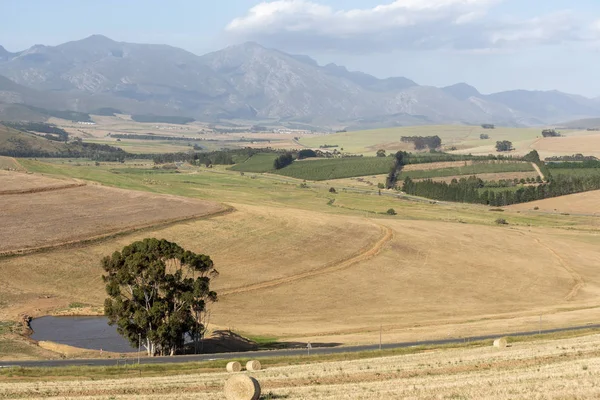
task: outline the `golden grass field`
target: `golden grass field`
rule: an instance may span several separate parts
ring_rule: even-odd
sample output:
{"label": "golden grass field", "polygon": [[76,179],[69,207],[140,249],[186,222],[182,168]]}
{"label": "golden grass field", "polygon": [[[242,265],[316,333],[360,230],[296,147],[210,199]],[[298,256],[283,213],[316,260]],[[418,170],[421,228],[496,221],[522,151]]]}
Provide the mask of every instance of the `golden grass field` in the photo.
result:
{"label": "golden grass field", "polygon": [[[518,204],[510,206],[511,209],[523,211],[535,211],[551,213],[569,213],[596,216],[600,216],[600,191],[591,191],[589,192],[579,193],[555,198],[551,198],[527,203]],[[534,210],[537,206],[538,210]]]}
{"label": "golden grass field", "polygon": [[[531,329],[531,318],[544,313],[549,327],[588,322],[596,313],[600,276],[597,271],[599,238],[594,224],[575,231],[529,226],[530,222],[518,223],[518,213],[503,215],[517,225],[500,228],[491,224],[498,215],[476,206],[450,206],[420,205],[377,196],[337,195],[334,207],[327,207],[325,190],[306,191],[290,185],[289,189],[280,188],[276,191],[321,199],[320,209],[301,209],[312,202],[294,203],[291,198],[275,200],[268,205],[227,202],[235,212],[132,233],[93,243],[0,259],[0,273],[11,278],[0,282],[0,304],[10,305],[0,310],[0,320],[15,320],[21,312],[35,316],[64,312],[73,301],[99,310],[105,297],[99,260],[133,241],[151,236],[172,240],[189,249],[211,255],[221,275],[213,282],[221,300],[212,308],[211,328],[230,328],[243,334],[272,336],[284,341],[310,341],[353,343],[374,343],[381,325],[387,341],[468,335],[477,332]],[[164,197],[90,185],[85,187],[27,195],[23,207],[46,210],[55,206],[53,213],[34,212],[27,217],[41,232],[16,229],[25,211],[1,208],[11,223],[5,229],[13,234],[8,249],[41,244],[35,240],[67,240],[74,237],[84,238],[97,233],[81,221],[97,221],[119,215],[107,223],[136,224],[150,213],[164,220],[166,212],[176,212],[175,218],[199,209],[206,211],[204,203],[173,197],[167,201],[178,207],[165,207]],[[390,203],[399,210],[396,217],[377,216],[359,211],[366,199],[385,211]],[[249,177],[220,172],[241,184],[232,186],[231,199],[248,200],[253,191],[241,196],[242,182],[256,182]],[[65,224],[61,212],[81,216],[74,229]],[[171,179],[208,179],[207,175],[190,173],[187,177],[175,173]],[[257,194],[276,188],[265,181],[258,181]],[[571,217],[561,217],[556,221],[571,224]],[[175,180],[163,190],[176,190]],[[190,193],[201,193],[201,184]],[[77,170],[94,167],[68,167]],[[580,223],[595,223],[587,218]]]}
{"label": "golden grass field", "polygon": [[[249,374],[260,382],[264,398],[296,400],[385,399],[593,399],[600,397],[600,386],[597,378],[600,367],[600,334],[590,336],[557,340],[542,340],[534,342],[516,342],[504,349],[496,349],[490,346],[432,350],[403,355],[342,361],[330,361],[310,363],[310,358],[306,358],[307,365],[268,366],[265,370]],[[4,376],[0,380],[0,397],[40,399],[50,398],[89,399],[207,399],[223,398],[224,382],[233,375],[225,373],[220,371],[198,373],[187,370],[185,374],[133,377],[124,370],[124,377],[89,379],[83,369],[79,378],[68,377],[36,379]]]}
{"label": "golden grass field", "polygon": [[[44,251],[0,259],[0,292],[0,321],[17,321],[20,314],[35,315],[100,312],[105,296],[99,260],[135,240],[147,237],[165,238],[193,251],[211,255],[220,274],[213,284],[221,299],[212,309],[210,329],[230,329],[249,336],[264,335],[288,342],[375,343],[382,329],[385,342],[468,336],[472,334],[535,329],[540,313],[547,328],[589,323],[600,315],[597,299],[600,289],[598,219],[586,216],[534,213],[510,208],[501,214],[482,206],[409,201],[387,196],[328,191],[330,185],[345,186],[337,181],[302,188],[298,180],[247,173],[243,175],[221,168],[186,167],[178,173],[160,173],[146,169],[133,173],[134,164],[62,163],[58,161],[19,160],[32,174],[18,174],[41,188],[53,181],[87,183],[84,187],[0,196],[0,236],[5,237],[0,252],[48,246]],[[12,345],[0,346],[0,358],[59,356],[11,336]],[[15,186],[14,174],[0,174],[1,187]],[[493,223],[500,215],[511,223],[503,228]],[[396,209],[397,216],[382,215],[390,208]],[[233,212],[209,215],[230,206]],[[75,241],[70,247],[51,247]],[[180,218],[187,221],[163,224]],[[73,302],[86,306],[73,309]]]}

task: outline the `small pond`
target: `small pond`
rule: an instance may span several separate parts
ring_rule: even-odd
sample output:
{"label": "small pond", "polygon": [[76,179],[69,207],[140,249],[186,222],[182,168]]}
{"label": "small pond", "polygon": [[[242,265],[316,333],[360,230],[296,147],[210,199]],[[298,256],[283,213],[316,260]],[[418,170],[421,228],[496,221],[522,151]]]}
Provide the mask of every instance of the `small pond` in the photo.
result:
{"label": "small pond", "polygon": [[120,336],[117,332],[116,326],[109,326],[108,321],[106,317],[90,317],[72,316],[58,317],[47,316],[31,320],[31,327],[34,332],[30,337],[37,341],[50,341],[75,347],[96,350],[101,350],[112,352],[130,352],[138,350],[130,345],[127,340]]}

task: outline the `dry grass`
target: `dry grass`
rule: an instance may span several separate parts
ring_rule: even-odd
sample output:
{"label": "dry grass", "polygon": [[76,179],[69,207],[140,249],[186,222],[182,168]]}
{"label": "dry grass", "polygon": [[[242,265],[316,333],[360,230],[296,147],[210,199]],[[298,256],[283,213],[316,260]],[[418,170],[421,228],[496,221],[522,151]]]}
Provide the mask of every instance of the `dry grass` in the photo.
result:
{"label": "dry grass", "polygon": [[84,183],[71,179],[56,179],[47,177],[37,174],[31,174],[23,172],[4,171],[0,170],[0,195],[13,194],[22,194],[40,192],[85,185]]}
{"label": "dry grass", "polygon": [[10,157],[0,156],[0,170],[16,170],[21,171],[25,170],[23,168],[14,158]]}
{"label": "dry grass", "polygon": [[[258,334],[270,334],[297,339],[309,337],[315,340],[335,341],[336,336],[344,343],[374,341],[380,324],[384,324],[390,341],[394,331],[408,333],[419,326],[428,326],[439,338],[449,332],[444,325],[489,317],[488,325],[501,332],[503,326],[492,319],[517,317],[536,312],[551,313],[569,303],[571,307],[588,305],[599,292],[598,277],[593,268],[597,263],[598,238],[592,234],[587,237],[591,242],[579,242],[582,234],[571,238],[547,236],[540,231],[530,232],[510,229],[421,221],[386,221],[385,225],[394,230],[394,238],[384,245],[383,251],[375,257],[345,269],[247,293],[231,294],[215,306],[215,322],[225,326],[233,326]],[[586,287],[568,302],[567,296],[580,281],[573,275],[573,267],[586,283]],[[371,334],[364,336],[351,336],[362,332]]]}
{"label": "dry grass", "polygon": [[[580,338],[524,343],[514,343],[507,349],[496,349],[491,346],[431,351],[409,355],[280,367],[274,367],[252,374],[260,383],[265,397],[294,400],[381,399],[399,398],[408,399],[504,399],[527,398],[562,399],[594,399],[600,396],[597,375],[600,368],[600,334]],[[207,399],[222,398],[225,382],[232,376],[224,372],[159,377],[91,380],[58,380],[42,382],[30,382],[7,378],[0,386],[0,397],[15,398],[126,399],[133,395],[140,399]]]}
{"label": "dry grass", "polygon": [[524,211],[534,211],[537,206],[539,212],[554,213],[562,213],[583,214],[600,216],[600,209],[598,206],[600,203],[600,191],[592,191],[581,193],[547,199],[526,203],[510,206],[509,209]]}
{"label": "dry grass", "polygon": [[543,138],[535,142],[531,147],[537,150],[544,157],[555,155],[570,155],[578,153],[599,157],[600,155],[600,134],[591,135],[584,134],[582,135],[553,138]]}

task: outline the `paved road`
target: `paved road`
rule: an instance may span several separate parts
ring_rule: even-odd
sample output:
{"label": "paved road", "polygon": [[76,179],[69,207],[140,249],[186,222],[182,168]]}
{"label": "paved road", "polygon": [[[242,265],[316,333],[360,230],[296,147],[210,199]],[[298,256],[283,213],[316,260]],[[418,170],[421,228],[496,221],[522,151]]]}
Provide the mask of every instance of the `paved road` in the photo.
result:
{"label": "paved road", "polygon": [[[308,349],[288,349],[284,350],[259,351],[236,353],[229,353],[194,355],[168,357],[140,358],[140,364],[146,364],[182,363],[215,360],[233,360],[243,358],[254,358],[308,355]],[[506,336],[531,336],[540,333],[544,334],[562,332],[575,331],[587,329],[600,329],[600,324],[587,324],[589,325],[535,331],[519,332],[438,340],[383,344],[381,348],[385,350],[426,345],[436,345],[455,344],[475,341],[488,340]],[[111,366],[137,363],[137,359],[122,360],[112,359],[75,359],[69,360],[23,361],[0,361],[0,368],[9,367],[55,367],[78,366]],[[364,345],[360,346],[311,348],[310,355],[320,355],[374,351],[379,349],[379,345]]]}

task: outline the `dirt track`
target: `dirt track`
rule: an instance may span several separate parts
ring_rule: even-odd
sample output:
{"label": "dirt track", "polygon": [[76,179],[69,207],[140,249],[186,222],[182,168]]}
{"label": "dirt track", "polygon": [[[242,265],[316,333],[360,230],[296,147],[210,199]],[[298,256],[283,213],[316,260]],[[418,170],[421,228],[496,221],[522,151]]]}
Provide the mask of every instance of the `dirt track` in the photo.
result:
{"label": "dirt track", "polygon": [[303,279],[335,272],[342,270],[360,262],[365,261],[379,254],[385,245],[392,240],[394,236],[393,231],[389,228],[381,225],[380,227],[384,233],[382,237],[370,248],[361,251],[357,254],[349,258],[325,267],[282,278],[246,286],[223,291],[220,295],[222,297],[229,295],[242,293],[269,288],[291,283]]}

